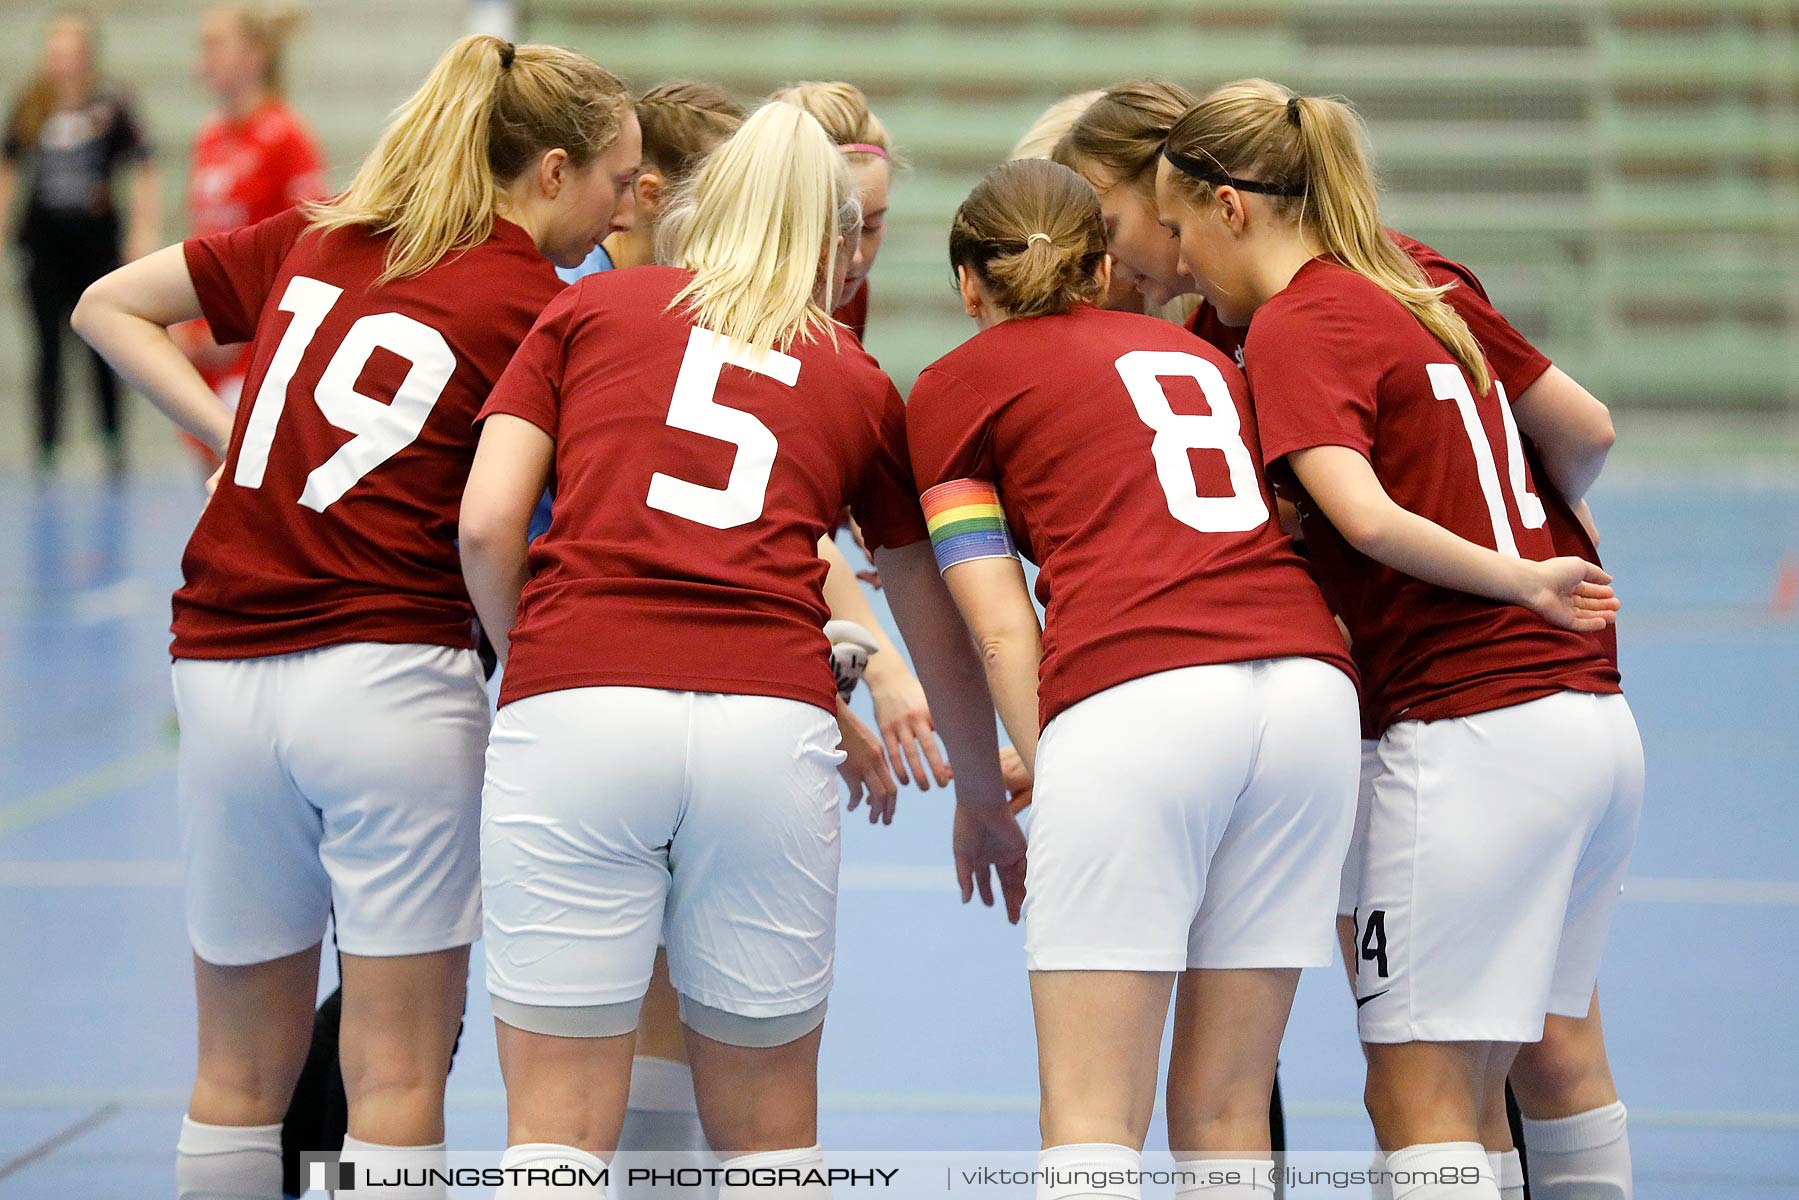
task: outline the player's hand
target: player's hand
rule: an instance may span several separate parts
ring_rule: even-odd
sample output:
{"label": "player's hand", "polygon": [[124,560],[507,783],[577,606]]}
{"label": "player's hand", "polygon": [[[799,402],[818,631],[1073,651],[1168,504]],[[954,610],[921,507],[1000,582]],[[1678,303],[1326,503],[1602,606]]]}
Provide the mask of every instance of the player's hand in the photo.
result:
{"label": "player's hand", "polygon": [[1034,778],[1021,757],[1013,746],[1007,745],[999,751],[999,761],[1003,783],[1008,795],[1008,807],[1013,814],[1018,814],[1031,805],[1034,786]]}
{"label": "player's hand", "polygon": [[1611,585],[1612,577],[1599,567],[1574,556],[1566,556],[1540,562],[1520,560],[1526,572],[1527,585],[1523,593],[1524,604],[1557,627],[1582,632],[1596,632],[1615,622],[1620,604]]}
{"label": "player's hand", "polygon": [[221,461],[217,468],[209,475],[205,482],[206,499],[210,500],[216,492],[221,481],[225,463]]}
{"label": "player's hand", "polygon": [[897,787],[887,765],[881,744],[872,731],[840,701],[837,712],[842,748],[848,757],[837,767],[849,790],[848,810],[854,812],[866,796],[869,822],[891,824],[897,801]]}
{"label": "player's hand", "polygon": [[954,820],[953,843],[957,875],[963,902],[968,903],[978,889],[984,906],[992,907],[994,903],[992,873],[997,875],[1009,922],[1015,924],[1020,920],[1025,889],[1026,840],[1015,816],[1005,806],[981,807],[958,804]]}
{"label": "player's hand", "polygon": [[893,773],[902,786],[915,781],[921,790],[929,791],[933,781],[939,786],[948,786],[954,775],[934,732],[934,725],[921,684],[896,660],[882,662],[883,655],[870,662],[863,680],[869,690],[877,723]]}

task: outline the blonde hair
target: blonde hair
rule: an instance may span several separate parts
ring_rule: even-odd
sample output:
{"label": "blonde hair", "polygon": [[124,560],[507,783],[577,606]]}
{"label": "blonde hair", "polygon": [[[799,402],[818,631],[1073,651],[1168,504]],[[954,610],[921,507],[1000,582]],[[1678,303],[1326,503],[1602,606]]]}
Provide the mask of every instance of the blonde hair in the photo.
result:
{"label": "blonde hair", "polygon": [[281,97],[285,92],[285,51],[287,43],[303,23],[304,15],[300,10],[284,8],[262,9],[250,5],[235,4],[215,6],[208,13],[230,18],[241,36],[264,53],[265,61],[262,84],[274,94]]}
{"label": "blonde hair", "polygon": [[635,106],[642,132],[645,161],[655,168],[669,185],[678,184],[709,152],[741,126],[748,113],[745,106],[717,85],[696,81],[672,81],[650,89],[637,99]]}
{"label": "blonde hair", "polygon": [[1055,147],[1067,135],[1074,124],[1091,105],[1105,94],[1103,88],[1071,94],[1052,104],[1036,119],[1019,140],[1008,156],[1009,160],[1032,158],[1051,158]]}
{"label": "blonde hair", "polygon": [[884,156],[894,168],[901,166],[884,123],[874,115],[863,92],[852,84],[840,81],[828,82],[806,81],[787,85],[773,92],[768,99],[794,105],[813,116],[833,143],[840,147],[863,145],[878,147],[882,154],[875,155],[865,151],[846,150],[846,157],[859,163]]}
{"label": "blonde hair", "polygon": [[380,283],[421,273],[449,255],[477,246],[490,236],[502,189],[548,149],[563,148],[574,167],[585,167],[617,140],[630,98],[622,82],[598,64],[575,52],[543,45],[518,45],[487,35],[469,35],[456,42],[438,62],[422,86],[398,110],[342,195],[308,206],[312,226],[326,230],[353,227],[391,236]]}
{"label": "blonde hair", "polygon": [[1171,127],[1199,98],[1179,84],[1158,80],[1135,80],[1110,87],[1084,109],[1050,156],[1086,176],[1097,187],[1109,188],[1125,183],[1147,192],[1153,191],[1156,162]]}
{"label": "blonde hair", "polygon": [[1068,168],[1037,157],[1010,161],[991,170],[960,205],[952,223],[949,247],[952,266],[970,269],[1000,307],[1015,318],[1059,314],[1085,303],[1096,303],[1102,297],[1097,273],[1106,255],[1104,226],[1097,194],[1087,181]]}
{"label": "blonde hair", "polygon": [[847,162],[818,121],[794,104],[772,100],[753,113],[734,135],[709,156],[678,191],[658,232],[658,260],[692,271],[694,276],[669,305],[687,304],[697,325],[761,351],[785,347],[824,331],[835,343],[835,324],[815,299],[821,273],[827,280],[835,277],[839,238],[861,221]]}
{"label": "blonde hair", "polygon": [[1376,184],[1365,154],[1360,119],[1346,100],[1296,96],[1287,87],[1253,78],[1223,86],[1205,97],[1174,124],[1166,142],[1167,153],[1200,164],[1208,179],[1181,168],[1174,171],[1175,185],[1199,201],[1210,197],[1215,187],[1238,181],[1297,189],[1296,194],[1268,196],[1276,210],[1316,237],[1330,256],[1391,294],[1459,361],[1484,395],[1492,380],[1481,348],[1462,317],[1443,298],[1452,285],[1432,286],[1417,263],[1389,239],[1380,216]]}

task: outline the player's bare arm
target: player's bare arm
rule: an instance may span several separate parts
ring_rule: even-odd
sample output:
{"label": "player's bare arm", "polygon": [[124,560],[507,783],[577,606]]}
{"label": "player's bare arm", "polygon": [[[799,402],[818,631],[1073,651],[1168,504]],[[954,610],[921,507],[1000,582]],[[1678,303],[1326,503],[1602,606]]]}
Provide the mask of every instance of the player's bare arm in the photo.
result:
{"label": "player's bare arm", "polygon": [[1393,502],[1364,456],[1348,447],[1320,446],[1294,452],[1287,456],[1301,483],[1316,500],[1325,515],[1351,545],[1372,559],[1429,583],[1529,608],[1559,627],[1590,633],[1614,622],[1619,605],[1606,572],[1573,556],[1541,562],[1508,556],[1469,541]]}
{"label": "player's bare arm", "polygon": [[982,558],[954,564],[945,573],[945,582],[981,652],[988,687],[1014,748],[1027,770],[1034,772],[1039,729],[1038,680],[1041,655],[1041,631],[1020,564],[1016,558]]}
{"label": "player's bare arm", "polygon": [[1561,369],[1551,366],[1511,404],[1519,430],[1533,442],[1553,483],[1570,504],[1579,504],[1600,474],[1616,436],[1608,408]]}
{"label": "player's bare arm", "polygon": [[997,871],[1009,919],[1016,924],[1021,915],[1024,890],[1025,839],[1006,803],[1006,793],[999,766],[998,742],[981,661],[940,575],[929,543],[922,541],[896,549],[876,550],[874,555],[897,622],[911,652],[933,711],[941,718],[941,730],[951,761],[958,765],[954,785],[957,802],[954,836],[956,868],[965,903],[978,890],[986,905],[993,905],[991,873]]}
{"label": "player's bare arm", "polygon": [[529,522],[545,486],[554,449],[550,436],[524,419],[497,413],[486,420],[462,503],[459,521],[460,556],[470,596],[500,662],[505,663],[520,594],[528,576],[526,562]]}
{"label": "player's bare arm", "polygon": [[863,676],[874,707],[877,725],[894,775],[902,786],[916,780],[921,790],[950,784],[951,770],[938,743],[925,693],[892,643],[863,592],[857,575],[832,538],[820,539],[819,555],[829,566],[823,594],[833,619],[853,621],[869,632],[877,644]]}
{"label": "player's bare arm", "polygon": [[103,277],[85,291],[70,320],[74,330],[131,383],[145,393],[168,418],[222,456],[231,435],[232,415],[207,385],[169,333],[169,327],[203,315],[182,247],[177,244],[152,253]]}

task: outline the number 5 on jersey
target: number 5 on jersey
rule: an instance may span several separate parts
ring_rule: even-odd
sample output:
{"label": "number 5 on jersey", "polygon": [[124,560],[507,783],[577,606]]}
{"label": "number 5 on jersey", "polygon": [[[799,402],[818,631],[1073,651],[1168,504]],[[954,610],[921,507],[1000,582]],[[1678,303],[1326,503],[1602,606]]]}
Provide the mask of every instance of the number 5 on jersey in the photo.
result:
{"label": "number 5 on jersey", "polygon": [[[319,378],[313,397],[317,409],[333,426],[355,435],[309,474],[298,503],[321,513],[356,483],[416,439],[456,368],[455,355],[439,332],[405,315],[390,312],[362,316],[352,325]],[[233,482],[242,488],[260,488],[293,378],[307,349],[343,290],[310,277],[294,276],[276,307],[293,315],[258,390],[239,450]],[[377,348],[407,360],[408,372],[388,404],[357,391],[358,378]]]}
{"label": "number 5 on jersey", "polygon": [[646,499],[649,507],[718,529],[730,529],[753,522],[761,516],[778,448],[776,436],[755,415],[715,403],[722,368],[728,363],[793,388],[797,382],[800,360],[771,349],[761,353],[702,328],[692,328],[673,394],[666,423],[672,427],[734,444],[737,450],[725,488],[704,486],[660,472],[653,475]]}

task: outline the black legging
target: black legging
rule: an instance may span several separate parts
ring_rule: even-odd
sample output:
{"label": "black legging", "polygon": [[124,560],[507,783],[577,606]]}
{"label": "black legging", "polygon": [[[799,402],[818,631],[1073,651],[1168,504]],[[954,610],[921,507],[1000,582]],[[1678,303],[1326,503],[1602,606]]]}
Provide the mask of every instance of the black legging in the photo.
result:
{"label": "black legging", "polygon": [[[62,429],[62,352],[69,335],[69,318],[85,287],[119,265],[117,229],[109,221],[78,233],[71,230],[54,240],[34,239],[23,248],[30,261],[24,278],[35,328],[37,355],[35,385],[38,449],[48,459],[60,444]],[[116,456],[121,446],[121,418],[118,378],[99,356],[89,351],[94,370],[94,383],[101,429],[110,451]]]}

